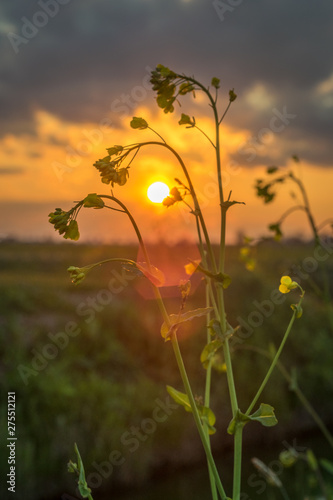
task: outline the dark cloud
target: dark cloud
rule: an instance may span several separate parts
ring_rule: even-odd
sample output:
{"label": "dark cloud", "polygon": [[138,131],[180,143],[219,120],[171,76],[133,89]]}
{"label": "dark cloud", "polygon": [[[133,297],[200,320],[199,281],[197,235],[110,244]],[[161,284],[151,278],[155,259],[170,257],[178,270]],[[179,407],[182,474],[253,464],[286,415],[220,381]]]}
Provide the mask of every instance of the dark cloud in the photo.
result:
{"label": "dark cloud", "polygon": [[0,167],[0,176],[7,175],[13,175],[22,174],[24,171],[24,169],[20,167],[11,166],[9,167]]}
{"label": "dark cloud", "polygon": [[[297,117],[281,137],[293,137],[297,145],[303,140],[305,147],[295,153],[322,164],[330,164],[332,156],[331,137],[333,122],[332,106],[325,105],[316,92],[316,87],[333,73],[331,52],[333,44],[333,3],[322,0],[315,2],[308,0],[282,1],[264,0],[245,1],[223,14],[216,3],[203,0],[153,0],[124,0],[120,2],[104,0],[70,0],[66,5],[51,4],[59,7],[59,12],[52,17],[45,14],[47,21],[28,42],[19,44],[16,53],[8,36],[9,31],[23,37],[26,20],[43,24],[41,2],[18,1],[2,3],[2,36],[0,49],[1,65],[0,103],[1,111],[0,133],[26,131],[32,134],[31,121],[35,109],[43,109],[69,121],[99,121],[108,116],[116,120],[127,105],[128,114],[142,98],[147,105],[153,93],[146,93],[147,68],[162,63],[178,71],[192,74],[208,83],[212,76],[220,76],[225,93],[234,86],[239,98],[228,117],[229,124],[246,128],[255,136],[272,118],[272,108],[280,109],[284,106]],[[272,98],[272,104],[264,109],[251,106],[246,96],[259,82]],[[143,88],[140,99],[125,100],[138,86]]]}

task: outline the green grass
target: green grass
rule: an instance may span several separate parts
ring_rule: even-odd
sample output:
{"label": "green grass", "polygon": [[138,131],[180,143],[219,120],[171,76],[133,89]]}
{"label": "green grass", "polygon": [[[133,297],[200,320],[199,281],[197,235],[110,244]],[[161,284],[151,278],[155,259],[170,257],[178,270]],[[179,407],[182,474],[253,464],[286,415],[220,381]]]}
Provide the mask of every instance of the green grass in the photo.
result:
{"label": "green grass", "polygon": [[[47,498],[74,490],[74,479],[65,471],[68,458],[74,458],[73,445],[77,441],[86,467],[87,475],[95,470],[92,465],[106,460],[112,450],[120,450],[126,459],[122,466],[116,467],[98,491],[131,483],[141,483],[148,477],[155,465],[186,463],[188,458],[202,460],[201,451],[191,419],[179,409],[142,441],[134,453],[122,441],[122,435],[152,416],[158,398],[166,400],[166,384],[182,389],[176,366],[169,343],[164,343],[159,333],[162,321],[154,302],[146,299],[137,291],[138,281],[131,281],[121,293],[113,294],[108,304],[102,292],[113,275],[111,266],[99,269],[77,287],[71,285],[66,268],[70,265],[81,265],[105,258],[123,256],[136,259],[137,248],[64,244],[60,245],[2,243],[0,249],[1,377],[1,394],[15,390],[17,400],[16,417],[18,442],[17,453],[17,483],[26,500]],[[303,317],[296,324],[281,360],[287,368],[296,367],[302,389],[328,423],[333,414],[333,402],[327,396],[333,390],[331,354],[333,349],[333,338],[324,307],[312,292],[306,280],[301,284],[306,290]],[[286,273],[292,264],[312,255],[312,247],[304,245],[287,246],[266,243],[256,248],[257,268],[253,273],[247,271],[239,260],[239,248],[227,248],[227,272],[232,276],[232,283],[226,294],[228,321],[235,327],[240,317],[248,324],[251,313],[259,310],[253,303],[266,301],[278,286],[281,275]],[[277,345],[289,320],[291,311],[289,305],[293,300],[290,293],[283,304],[276,306],[275,314],[263,319],[262,324],[240,342],[234,352],[236,384],[241,388],[239,397],[241,408],[245,409],[267,366],[267,360],[246,347],[254,344],[266,350],[271,342]],[[275,407],[280,426],[271,430],[254,428],[250,436],[245,432],[244,441],[264,439],[282,440],[284,435],[295,435],[302,430],[311,429],[314,425],[277,371],[260,399]],[[191,323],[191,336],[186,325],[179,332],[180,345],[196,395],[203,396],[202,371],[197,362],[204,343],[204,322],[200,320],[194,329]],[[20,364],[30,368],[34,355],[52,343],[50,336],[64,331],[69,323],[80,331],[77,336],[68,338],[68,344],[46,363],[46,367],[35,375],[30,375],[25,384],[17,369]],[[218,418],[218,432],[212,441],[215,451],[226,449],[232,443],[224,431],[231,417],[223,402],[227,397],[227,385],[223,374],[214,374],[212,400],[212,406]],[[166,301],[169,312],[177,312],[180,304],[177,287],[173,287]],[[196,276],[196,288],[186,307],[190,309],[201,305],[202,285]],[[1,478],[7,474],[7,451],[3,445],[0,450]],[[105,304],[98,303],[99,309],[87,314],[88,300],[104,297]],[[1,430],[6,429],[5,397],[1,399],[0,415]],[[333,274],[332,258],[327,267],[327,273]],[[310,277],[320,284],[319,272]]]}

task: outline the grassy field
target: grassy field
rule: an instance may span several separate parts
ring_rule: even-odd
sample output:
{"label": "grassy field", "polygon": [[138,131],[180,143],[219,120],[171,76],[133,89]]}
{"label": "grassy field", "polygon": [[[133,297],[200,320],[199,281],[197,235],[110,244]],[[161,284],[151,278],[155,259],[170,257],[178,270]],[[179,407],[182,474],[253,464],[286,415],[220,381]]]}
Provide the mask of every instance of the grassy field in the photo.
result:
{"label": "grassy field", "polygon": [[[75,479],[67,473],[66,464],[74,456],[73,445],[77,442],[85,462],[87,475],[95,473],[96,499],[102,499],[105,491],[144,483],[152,474],[194,464],[204,459],[190,416],[168,405],[166,384],[183,389],[169,343],[164,343],[159,333],[162,321],[156,306],[149,296],[141,278],[134,278],[120,267],[104,266],[91,273],[81,285],[74,287],[70,282],[66,268],[71,265],[80,266],[110,257],[125,256],[136,260],[136,247],[116,247],[69,244],[22,244],[4,241],[0,246],[0,264],[1,390],[0,423],[2,432],[7,432],[7,391],[16,392],[16,483],[20,498],[37,500],[59,498],[66,492],[75,499]],[[290,317],[292,297],[286,296],[284,302],[275,303],[273,299],[281,276],[300,267],[304,275],[304,265],[314,259],[312,245],[293,244],[281,245],[266,242],[255,249],[256,269],[252,272],[246,270],[239,257],[239,247],[229,247],[227,251],[227,270],[233,281],[226,293],[228,320],[233,326],[241,324],[241,334],[235,342],[233,353],[236,383],[240,390],[240,407],[245,408],[261,381],[267,365],[267,359],[254,348],[266,350],[280,341]],[[329,426],[333,417],[333,370],[332,366],[333,334],[325,305],[312,290],[321,286],[321,270],[310,267],[301,283],[306,292],[303,317],[297,322],[281,361],[288,371],[296,370],[300,387]],[[307,447],[304,435],[317,427],[277,370],[261,399],[275,407],[279,425],[269,430],[254,426],[244,437],[246,444],[258,446],[257,455],[265,456],[271,444],[296,439]],[[181,328],[179,335],[181,349],[197,397],[203,394],[203,371],[198,360],[205,341],[204,321]],[[213,382],[212,405],[218,419],[213,445],[216,454],[230,450],[231,441],[225,430],[231,418],[226,401],[228,397],[225,375],[215,373]],[[178,312],[180,301],[178,286],[170,286],[163,292],[169,312]],[[195,276],[188,309],[202,306],[203,288],[199,278]],[[3,444],[0,449],[2,488],[6,496],[7,488],[3,479],[8,472],[8,449]],[[177,278],[177,255],[186,255],[188,249],[179,247],[168,249],[174,268],[170,270]],[[332,256],[325,261],[325,272],[333,282],[333,261]],[[165,247],[155,247],[156,265],[163,267],[158,261],[166,251]]]}

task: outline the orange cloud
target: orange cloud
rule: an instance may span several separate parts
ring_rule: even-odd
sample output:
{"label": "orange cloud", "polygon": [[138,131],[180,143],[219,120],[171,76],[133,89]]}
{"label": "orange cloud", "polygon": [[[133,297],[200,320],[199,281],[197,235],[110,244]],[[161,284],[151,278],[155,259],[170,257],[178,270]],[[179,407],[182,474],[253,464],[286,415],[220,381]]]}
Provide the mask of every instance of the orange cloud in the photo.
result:
{"label": "orange cloud", "polygon": [[[106,148],[116,144],[124,145],[141,141],[162,141],[150,130],[132,130],[129,125],[130,119],[124,119],[120,128],[112,128],[110,124],[80,123],[65,122],[39,109],[35,114],[34,126],[31,134],[7,135],[0,142],[1,198],[2,202],[53,203],[68,209],[72,201],[81,199],[90,192],[110,193],[110,186],[101,183],[98,172],[92,165],[98,159],[106,155]],[[114,193],[136,214],[144,235],[151,240],[163,239],[174,242],[180,239],[196,239],[194,217],[183,203],[170,208],[150,203],[146,194],[148,186],[153,182],[160,180],[173,187],[177,178],[188,184],[177,159],[166,148],[153,145],[141,149],[130,168],[128,183],[123,187],[115,186]],[[261,201],[255,198],[254,187],[255,179],[265,176],[265,165],[250,165],[244,161],[237,163],[233,159],[239,148],[248,138],[248,131],[233,128],[223,124],[221,129],[223,177],[225,197],[232,191],[231,199],[245,202],[247,206],[237,205],[228,210],[230,243],[241,230],[250,236],[262,234],[269,223],[275,221],[290,202],[289,187],[283,186],[276,203],[264,207]],[[169,143],[179,152],[187,166],[197,191],[198,198],[213,236],[218,240],[219,224],[219,211],[218,190],[216,178],[215,153],[208,140],[197,130],[178,125],[179,116],[165,115],[160,111],[153,114],[148,108],[142,107],[135,111],[135,116],[141,116]],[[308,190],[311,204],[318,223],[332,214],[331,193],[333,174],[331,170],[305,163],[297,167]],[[122,215],[109,212],[102,215],[88,210],[82,219],[82,235],[86,238],[106,240],[114,238],[123,241],[132,237],[133,231]],[[310,234],[304,216],[296,213],[286,225],[290,227],[289,234]],[[214,123],[208,118],[197,115],[197,124],[214,140]],[[273,139],[266,147],[266,155],[278,156],[280,144]],[[104,229],[112,226],[111,220],[116,220],[118,229],[117,234]]]}

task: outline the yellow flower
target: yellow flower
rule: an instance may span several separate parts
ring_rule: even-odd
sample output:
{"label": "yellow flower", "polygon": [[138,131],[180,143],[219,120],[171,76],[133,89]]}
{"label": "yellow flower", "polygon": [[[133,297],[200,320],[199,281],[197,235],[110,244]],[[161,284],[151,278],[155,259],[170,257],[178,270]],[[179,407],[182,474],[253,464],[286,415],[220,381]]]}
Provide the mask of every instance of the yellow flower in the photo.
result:
{"label": "yellow flower", "polygon": [[298,283],[294,281],[288,276],[283,276],[280,281],[279,291],[284,294],[288,293],[293,289],[298,287]]}
{"label": "yellow flower", "polygon": [[185,265],[185,271],[187,275],[192,275],[196,270],[201,261],[199,260],[194,260],[196,261],[191,261],[190,263]]}

